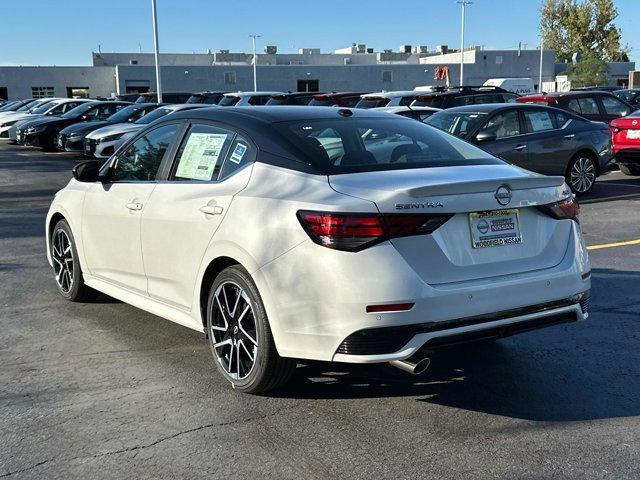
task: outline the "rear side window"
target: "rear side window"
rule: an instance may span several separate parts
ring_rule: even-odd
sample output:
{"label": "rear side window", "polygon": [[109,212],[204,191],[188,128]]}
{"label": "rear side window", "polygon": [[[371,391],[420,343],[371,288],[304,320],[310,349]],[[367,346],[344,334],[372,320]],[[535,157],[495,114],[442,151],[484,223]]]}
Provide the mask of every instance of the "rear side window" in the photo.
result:
{"label": "rear side window", "polygon": [[232,142],[234,136],[233,132],[210,125],[194,124],[190,128],[181,145],[176,156],[176,164],[173,179],[178,180],[207,181],[213,181],[217,180],[226,154]]}
{"label": "rear side window", "polygon": [[220,173],[219,178],[220,181],[225,179],[232,175],[236,171],[245,165],[251,162],[254,157],[253,148],[248,141],[240,136],[236,136],[228,152]]}
{"label": "rear side window", "polygon": [[557,128],[561,128],[566,125],[570,118],[569,116],[561,112],[553,112],[556,119],[556,122]]}
{"label": "rear side window", "polygon": [[112,167],[111,181],[138,181],[143,182],[150,181],[154,181],[163,158],[177,132],[179,125],[174,124],[159,127],[149,132],[137,140],[118,155]]}
{"label": "rear side window", "polygon": [[508,138],[522,133],[520,126],[519,118],[517,110],[511,110],[506,112],[500,113],[491,118],[482,128],[479,133],[484,133],[495,134],[497,139]]}
{"label": "rear side window", "polygon": [[526,126],[528,132],[538,132],[556,129],[552,112],[544,110],[530,110],[528,109],[523,111]]}
{"label": "rear side window", "polygon": [[625,104],[621,102],[617,99],[612,96],[602,96],[601,99],[605,110],[608,115],[625,116],[629,114],[630,110]]}
{"label": "rear side window", "polygon": [[345,173],[461,165],[501,164],[501,161],[467,142],[446,134],[421,123],[397,116],[390,118],[352,118],[336,120],[312,120],[276,123],[274,127],[297,148],[301,157],[309,158],[319,171],[327,175]]}
{"label": "rear side window", "polygon": [[581,97],[583,98],[571,99],[567,105],[568,109],[583,115],[599,115],[600,113],[596,100],[592,97]]}

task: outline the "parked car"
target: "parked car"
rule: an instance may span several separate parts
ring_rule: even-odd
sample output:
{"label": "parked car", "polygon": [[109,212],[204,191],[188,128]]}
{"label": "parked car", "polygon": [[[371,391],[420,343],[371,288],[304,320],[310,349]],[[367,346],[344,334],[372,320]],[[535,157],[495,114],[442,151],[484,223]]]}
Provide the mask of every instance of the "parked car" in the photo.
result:
{"label": "parked car", "polygon": [[[187,102],[191,98],[192,94],[191,92],[162,92],[162,102],[169,104],[182,104]],[[158,97],[156,92],[148,92],[140,94],[135,103],[158,103]]]}
{"label": "parked car", "polygon": [[10,119],[14,117],[18,117],[23,114],[27,114],[31,113],[35,109],[42,105],[51,101],[53,99],[37,99],[31,102],[26,102],[19,106],[14,110],[5,111],[0,113],[0,122]]}
{"label": "parked car", "polygon": [[83,141],[83,153],[87,156],[99,159],[104,159],[108,158],[127,140],[136,134],[140,129],[164,116],[183,110],[189,110],[199,108],[210,107],[206,104],[176,104],[161,106],[139,119],[132,123],[122,123],[105,126],[97,129],[87,134]]}
{"label": "parked car", "polygon": [[270,99],[267,101],[266,105],[273,106],[281,105],[304,106],[308,105],[310,102],[318,92],[291,92],[285,93],[272,95]]}
{"label": "parked car", "polygon": [[0,107],[0,113],[8,112],[12,112],[25,107],[25,110],[28,110],[28,106],[38,99],[25,99],[23,100],[18,100],[10,102]]}
{"label": "parked car", "polygon": [[236,106],[261,106],[266,104],[270,100],[273,95],[280,94],[283,92],[235,92],[231,93],[226,93],[217,105],[223,107]]}
{"label": "parked car", "polygon": [[[380,112],[316,107],[266,107],[253,109],[211,108],[180,112],[164,118],[138,132],[107,163],[87,162],[75,166],[71,182],[54,197],[45,222],[48,259],[59,294],[70,301],[87,301],[99,291],[207,335],[218,372],[239,391],[257,393],[276,388],[289,380],[299,359],[359,363],[389,363],[416,374],[427,367],[429,350],[455,343],[502,336],[586,318],[591,269],[578,220],[578,204],[561,177],[539,175],[517,168],[458,138],[412,120]],[[341,152],[326,151],[323,141],[333,138],[344,146]],[[363,140],[363,132],[376,132]]]}
{"label": "parked car", "polygon": [[186,103],[202,103],[206,104],[217,105],[223,97],[226,92],[224,91],[205,91],[203,92],[193,93]]}
{"label": "parked car", "polygon": [[0,121],[0,138],[9,138],[10,141],[16,142],[16,126],[20,123],[48,116],[59,116],[89,100],[81,99],[74,99],[62,98],[60,99],[54,99],[44,103],[28,112],[17,113],[9,119],[4,119]]}
{"label": "parked car", "polygon": [[147,114],[158,108],[161,105],[154,103],[136,103],[129,105],[103,120],[98,120],[76,123],[62,129],[56,138],[54,143],[58,149],[70,152],[84,152],[84,138],[91,132],[107,125],[132,123],[142,118]]}
{"label": "parked car", "polygon": [[558,109],[542,106],[522,104],[486,104],[448,109],[428,118],[427,123],[476,144],[485,150],[513,164],[531,171],[547,175],[562,175],[573,191],[579,195],[589,193],[595,184],[597,176],[606,171],[613,160],[613,154],[609,127],[605,123],[589,121],[577,115]]}
{"label": "parked car", "polygon": [[569,92],[559,92],[547,93],[525,96],[518,98],[516,102],[551,106],[572,112],[591,120],[609,123],[616,118],[622,117],[627,115],[633,111],[632,107],[609,92],[599,91],[571,91]]}
{"label": "parked car", "polygon": [[356,103],[355,108],[360,108],[365,109],[392,106],[408,106],[419,96],[423,94],[423,92],[417,91],[391,91],[387,92],[368,93],[361,95],[360,100]]}
{"label": "parked car", "polygon": [[37,146],[45,150],[52,150],[54,147],[54,139],[63,128],[76,123],[104,119],[130,104],[129,102],[109,101],[93,101],[84,103],[62,115],[59,117],[49,117],[37,119],[29,123],[27,129],[22,129],[22,134],[18,137],[18,141],[28,146]]}
{"label": "parked car", "polygon": [[632,106],[635,110],[636,109],[640,108],[640,89],[623,89],[612,92],[613,95]]}
{"label": "parked car", "polygon": [[332,93],[315,94],[309,104],[311,106],[326,106],[330,107],[335,106],[351,108],[354,108],[356,104],[360,101],[362,95],[367,92],[330,92]]}
{"label": "parked car", "polygon": [[434,108],[428,107],[417,107],[398,106],[394,107],[377,107],[372,110],[390,113],[414,119],[425,123],[428,118],[435,113],[442,110]]}
{"label": "parked car", "polygon": [[462,87],[435,87],[433,91],[427,93],[423,92],[409,105],[413,107],[423,106],[444,109],[459,106],[496,103],[509,103],[514,102],[520,96],[501,88],[493,86],[466,86]]}
{"label": "parked car", "polygon": [[16,100],[12,101],[8,101],[4,103],[0,107],[0,112],[7,111],[11,111],[12,108],[17,108],[20,106],[20,102]]}
{"label": "parked car", "polygon": [[640,176],[640,109],[626,117],[616,119],[611,122],[613,149],[615,153],[616,162],[623,173],[627,175]]}

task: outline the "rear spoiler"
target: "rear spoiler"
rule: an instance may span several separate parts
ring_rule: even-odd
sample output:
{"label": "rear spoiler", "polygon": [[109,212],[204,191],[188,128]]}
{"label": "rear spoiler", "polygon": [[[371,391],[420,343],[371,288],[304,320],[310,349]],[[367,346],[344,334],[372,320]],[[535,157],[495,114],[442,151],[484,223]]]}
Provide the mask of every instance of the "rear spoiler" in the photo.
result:
{"label": "rear spoiler", "polygon": [[501,186],[507,186],[512,190],[519,190],[543,188],[556,188],[562,186],[566,180],[561,176],[545,176],[531,175],[533,176],[498,179],[493,179],[474,181],[462,182],[451,184],[441,184],[429,186],[412,188],[405,190],[406,194],[412,197],[418,198],[437,195],[453,195],[473,193],[481,193],[494,192]]}

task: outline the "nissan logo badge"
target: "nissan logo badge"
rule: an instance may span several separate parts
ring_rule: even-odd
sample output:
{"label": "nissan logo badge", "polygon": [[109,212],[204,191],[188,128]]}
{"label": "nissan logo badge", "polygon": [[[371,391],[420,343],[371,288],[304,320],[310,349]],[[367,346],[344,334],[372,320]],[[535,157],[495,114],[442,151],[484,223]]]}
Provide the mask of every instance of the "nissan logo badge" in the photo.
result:
{"label": "nissan logo badge", "polygon": [[500,205],[504,206],[508,205],[511,201],[512,197],[512,193],[510,187],[506,185],[501,185],[496,191],[494,196],[497,201]]}

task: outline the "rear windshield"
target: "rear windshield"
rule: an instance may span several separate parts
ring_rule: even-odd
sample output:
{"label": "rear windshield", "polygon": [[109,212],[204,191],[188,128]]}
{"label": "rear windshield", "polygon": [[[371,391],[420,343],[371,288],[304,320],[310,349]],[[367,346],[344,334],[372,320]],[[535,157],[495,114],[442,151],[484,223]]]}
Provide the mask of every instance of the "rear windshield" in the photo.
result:
{"label": "rear windshield", "polygon": [[186,103],[191,104],[198,104],[202,103],[209,104],[216,104],[220,101],[224,94],[206,93],[208,94],[194,94],[188,99]]}
{"label": "rear windshield", "polygon": [[486,114],[482,113],[448,112],[444,110],[433,115],[426,120],[426,123],[454,135],[463,137],[474,130],[482,123],[486,117]]}
{"label": "rear windshield", "polygon": [[287,97],[283,95],[278,95],[280,96],[272,96],[266,103],[266,105],[284,105],[288,104]]}
{"label": "rear windshield", "polygon": [[410,105],[415,106],[419,106],[437,108],[443,108],[446,100],[446,95],[425,95],[416,98],[414,102]]}
{"label": "rear windshield", "polygon": [[386,106],[390,101],[390,99],[385,97],[365,97],[360,99],[356,105],[356,108],[365,108],[363,109],[382,107]]}
{"label": "rear windshield", "polygon": [[239,102],[240,98],[241,97],[229,95],[231,96],[223,96],[223,97],[218,104],[218,105],[223,106],[232,106]]}
{"label": "rear windshield", "polygon": [[426,125],[407,118],[348,118],[324,120],[313,120],[275,123],[275,127],[324,174],[334,174],[401,169],[441,167],[446,166],[499,164],[503,162],[471,144]]}
{"label": "rear windshield", "polygon": [[636,98],[640,92],[640,91],[636,90],[620,90],[612,92],[616,97],[628,103],[633,103]]}

